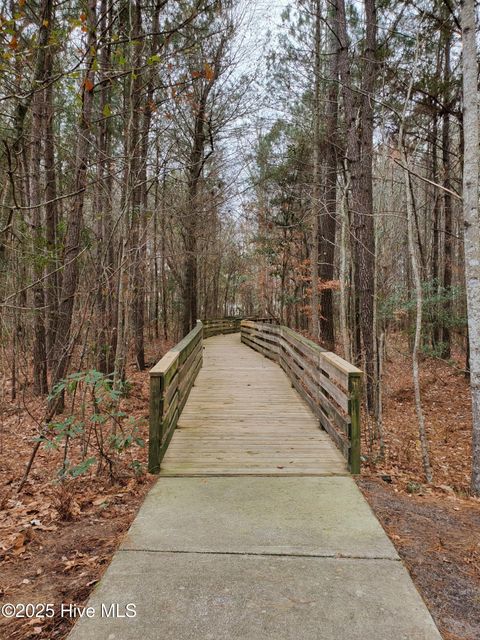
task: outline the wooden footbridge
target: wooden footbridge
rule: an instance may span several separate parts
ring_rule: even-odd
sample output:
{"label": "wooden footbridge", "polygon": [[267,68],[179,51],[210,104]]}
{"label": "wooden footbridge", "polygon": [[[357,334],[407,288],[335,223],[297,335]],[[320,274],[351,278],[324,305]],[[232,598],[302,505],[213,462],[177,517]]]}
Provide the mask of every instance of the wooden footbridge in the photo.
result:
{"label": "wooden footbridge", "polygon": [[332,352],[326,351],[296,332],[269,322],[232,319],[201,322],[151,370],[149,471],[167,476],[288,475],[326,476],[360,472],[360,399],[361,371]]}

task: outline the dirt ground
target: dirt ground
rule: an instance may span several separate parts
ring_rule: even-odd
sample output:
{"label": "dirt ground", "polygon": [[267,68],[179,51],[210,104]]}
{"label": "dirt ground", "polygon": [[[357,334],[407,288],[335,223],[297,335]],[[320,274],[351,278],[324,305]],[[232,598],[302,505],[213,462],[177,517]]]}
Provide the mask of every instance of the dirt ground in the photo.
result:
{"label": "dirt ground", "polygon": [[[409,358],[402,340],[391,340],[389,348],[384,381],[384,421],[385,457],[378,458],[378,447],[371,447],[369,437],[371,425],[365,424],[363,449],[365,461],[360,487],[402,557],[431,612],[445,640],[480,640],[480,501],[469,494],[471,433],[469,388],[461,369],[461,356],[451,364],[429,359],[422,362],[422,393],[434,478],[433,485],[426,486],[423,479]],[[85,474],[63,489],[56,480],[60,454],[41,448],[26,486],[19,495],[16,490],[32,448],[32,442],[37,432],[33,418],[42,412],[38,400],[29,399],[27,412],[20,402],[11,405],[4,397],[1,408],[0,447],[0,603],[42,602],[83,604],[107,566],[154,479],[147,475],[121,474],[113,483],[103,475]],[[57,615],[54,619],[0,619],[0,640],[60,640],[66,637],[72,622]],[[132,372],[128,372],[131,385],[129,396],[121,405],[125,412],[142,420],[142,436],[147,440],[148,374]],[[146,463],[147,447],[135,453],[142,463]],[[65,521],[65,511],[72,518]]]}
{"label": "dirt ground", "polygon": [[469,385],[463,371],[464,355],[457,352],[449,363],[427,357],[421,364],[422,403],[428,436],[433,474],[433,485],[425,485],[418,439],[418,425],[413,398],[413,387],[410,358],[405,339],[395,335],[389,342],[383,385],[385,454],[384,459],[377,458],[378,447],[369,453],[368,429],[364,429],[365,442],[362,449],[368,458],[358,484],[397,549],[434,618],[445,640],[480,640],[480,501],[470,496],[471,452],[471,410]]}
{"label": "dirt ground", "polygon": [[[46,517],[44,527],[23,528],[23,533],[28,532],[22,548],[16,547],[12,554],[2,561],[2,576],[0,594],[2,602],[23,603],[33,602],[54,603],[57,610],[60,603],[83,604],[106,568],[136,512],[150,483],[146,482],[142,487],[110,487],[108,492],[102,487],[93,502],[80,502],[80,511],[73,522],[66,523]],[[57,616],[50,620],[30,619],[16,620],[0,619],[0,638],[7,640],[25,640],[29,638],[56,639],[64,638],[72,625],[73,620]],[[28,517],[42,515],[46,512],[29,509]],[[100,505],[98,496],[105,497],[105,502]]]}
{"label": "dirt ground", "polygon": [[[19,495],[16,490],[32,450],[33,442],[38,433],[33,417],[43,415],[41,403],[37,399],[29,398],[28,413],[22,405],[24,397],[14,404],[4,401],[0,409],[1,420],[0,428],[0,603],[53,603],[56,611],[61,603],[84,604],[94,586],[102,575],[134,518],[148,490],[156,478],[145,474],[137,475],[125,464],[121,465],[113,482],[106,474],[88,473],[61,486],[56,479],[61,462],[61,452],[40,449],[25,487]],[[66,636],[74,620],[56,615],[53,619],[28,618],[12,619],[0,618],[0,640],[58,640]],[[121,409],[139,421],[140,435],[148,442],[148,407],[149,387],[148,374],[135,372],[131,366],[128,375],[131,387],[128,397],[122,400]],[[134,455],[146,469],[148,448],[135,447]],[[151,349],[151,363],[156,359]]]}
{"label": "dirt ground", "polygon": [[399,553],[429,609],[442,635],[445,640],[478,640],[480,635],[480,506],[452,496],[438,497],[430,494],[414,495],[398,492],[379,478],[360,478],[358,484]]}

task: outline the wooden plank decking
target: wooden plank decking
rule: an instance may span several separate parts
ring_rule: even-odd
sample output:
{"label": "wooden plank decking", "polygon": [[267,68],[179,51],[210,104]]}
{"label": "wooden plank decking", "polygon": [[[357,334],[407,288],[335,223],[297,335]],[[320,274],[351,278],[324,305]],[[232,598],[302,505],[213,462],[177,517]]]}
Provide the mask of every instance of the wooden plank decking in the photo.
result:
{"label": "wooden plank decking", "polygon": [[278,365],[241,343],[239,334],[214,336],[204,342],[204,363],[180,418],[172,440],[161,466],[161,476],[261,475],[348,475],[345,461],[326,433],[320,430],[318,420],[293,388],[286,375]]}

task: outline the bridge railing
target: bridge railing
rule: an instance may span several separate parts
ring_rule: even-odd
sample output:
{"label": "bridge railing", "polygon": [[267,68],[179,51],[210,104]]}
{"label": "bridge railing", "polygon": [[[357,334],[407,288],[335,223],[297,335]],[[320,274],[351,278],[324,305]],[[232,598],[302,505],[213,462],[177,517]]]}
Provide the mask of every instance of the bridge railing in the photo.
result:
{"label": "bridge railing", "polygon": [[176,427],[179,417],[188,397],[197,375],[202,365],[202,348],[203,326],[202,322],[198,321],[196,327],[174,347],[164,355],[160,361],[150,370],[149,458],[148,467],[149,473],[158,473],[160,469],[160,464]]}
{"label": "bridge railing", "polygon": [[269,323],[274,321],[268,318],[259,318],[257,315],[255,318],[249,317],[231,317],[212,319],[206,319],[202,320],[204,329],[203,332],[203,337],[206,338],[216,335],[240,332],[242,320],[254,320],[257,322],[262,322]]}
{"label": "bridge railing", "polygon": [[332,352],[327,351],[303,336],[284,326],[244,320],[241,324],[241,340],[247,345],[278,363],[284,370],[299,393],[306,401],[319,420],[321,425],[329,434],[346,459],[350,472],[357,475],[360,471],[360,408],[362,371]]}
{"label": "bridge railing", "polygon": [[230,317],[232,318],[211,319],[203,320],[204,333],[203,334],[205,339],[214,335],[234,333],[240,331],[240,325],[242,318],[238,317]]}

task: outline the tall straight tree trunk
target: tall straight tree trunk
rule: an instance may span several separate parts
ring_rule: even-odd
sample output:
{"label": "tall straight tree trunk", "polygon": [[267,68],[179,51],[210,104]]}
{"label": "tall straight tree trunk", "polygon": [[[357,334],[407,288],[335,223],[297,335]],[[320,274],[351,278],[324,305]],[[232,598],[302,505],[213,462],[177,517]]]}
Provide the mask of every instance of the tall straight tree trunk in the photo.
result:
{"label": "tall straight tree trunk", "polygon": [[461,20],[463,51],[462,56],[463,78],[463,124],[465,133],[464,140],[463,177],[463,202],[465,265],[470,361],[470,381],[472,397],[472,420],[473,424],[472,443],[472,473],[471,486],[474,493],[480,496],[480,229],[478,205],[479,193],[479,152],[478,87],[477,83],[478,73],[476,30],[475,0],[462,0],[461,5]]}
{"label": "tall straight tree trunk", "polygon": [[[134,328],[134,345],[137,368],[142,371],[145,367],[145,348],[144,344],[145,312],[146,245],[145,233],[147,225],[148,192],[147,185],[147,168],[149,145],[149,138],[155,86],[153,74],[150,74],[147,84],[146,94],[144,98],[143,115],[141,122],[139,145],[140,158],[138,176],[140,195],[140,204],[141,212],[139,216],[139,222],[141,226],[141,232],[139,238],[139,243],[136,253],[137,258],[135,271]],[[158,34],[160,30],[159,21],[160,3],[156,2],[152,22],[153,33]],[[158,35],[154,35],[150,53],[152,57],[157,53],[158,45]],[[140,3],[137,9],[138,15],[137,19],[139,23],[137,28],[140,34],[141,27]]]}
{"label": "tall straight tree trunk", "polygon": [[44,144],[45,184],[45,224],[46,246],[48,254],[47,277],[45,282],[46,316],[46,340],[48,368],[51,372],[54,367],[54,345],[58,319],[58,308],[59,292],[61,284],[61,275],[58,269],[59,264],[58,255],[58,238],[59,212],[57,201],[57,180],[55,160],[54,114],[53,91],[53,84],[51,80],[53,72],[53,56],[50,50],[47,55],[46,86],[44,93]]}
{"label": "tall straight tree trunk", "polygon": [[[184,300],[183,332],[185,336],[193,327],[194,321],[197,315],[197,233],[196,212],[192,217],[187,226],[188,230],[185,245],[185,267]],[[196,191],[190,190],[190,199],[194,194],[194,202],[197,202]]]}
{"label": "tall straight tree trunk", "polygon": [[[407,210],[408,245],[409,254],[411,262],[416,298],[415,334],[412,355],[412,365],[414,386],[415,404],[417,416],[423,468],[427,483],[431,483],[433,478],[432,475],[424,414],[421,399],[421,395],[419,361],[419,351],[421,347],[422,337],[423,295],[422,282],[419,261],[415,244],[414,235],[414,225],[413,220],[414,216],[412,194],[411,180],[409,172],[406,168],[404,174],[406,194]],[[404,156],[404,162],[406,167],[406,159]]]}
{"label": "tall straight tree trunk", "polygon": [[[329,6],[329,57],[330,63],[327,94],[327,100],[325,122],[325,195],[324,212],[320,219],[319,256],[319,274],[322,282],[331,282],[334,278],[334,268],[336,233],[337,180],[337,156],[338,98],[338,55],[339,51],[336,0],[332,0]],[[323,346],[330,350],[335,350],[335,331],[332,287],[322,289],[321,300],[320,335]]]}
{"label": "tall straight tree trunk", "polygon": [[[45,42],[41,45],[45,48],[44,55],[39,57],[36,71],[46,84],[46,88],[36,93],[33,99],[32,126],[33,137],[32,160],[32,194],[33,204],[37,205],[33,212],[34,241],[36,245],[35,256],[40,256],[45,251],[44,246],[54,257],[56,249],[56,234],[57,214],[54,157],[52,88],[51,79],[53,63],[52,45],[48,42],[53,25],[53,2],[47,0],[44,4],[40,28],[40,40]],[[44,283],[37,281],[44,276],[43,266],[36,258],[34,271],[37,282],[33,291],[36,310],[35,321],[34,370],[34,390],[41,394],[48,392],[48,361],[52,364],[53,350],[58,304],[57,276],[47,279],[45,294]],[[41,174],[41,159],[43,155],[45,166],[45,189],[43,189]],[[46,215],[45,224],[42,218],[41,202],[44,198],[48,202],[45,206]],[[49,267],[55,269],[56,261]],[[45,237],[43,231],[44,226],[46,230]]]}
{"label": "tall straight tree trunk", "polygon": [[367,394],[368,408],[372,411],[376,376],[375,369],[374,280],[374,261],[375,257],[374,234],[373,183],[373,102],[370,98],[373,94],[375,85],[376,23],[376,13],[375,0],[365,0],[366,30],[362,88],[363,94],[361,117],[361,146],[360,175],[358,183],[359,191],[357,203],[359,210],[355,226],[357,234],[355,248],[357,270],[356,294],[359,298],[360,324],[367,380]]}
{"label": "tall straight tree trunk", "polygon": [[320,324],[319,273],[319,246],[320,238],[319,234],[321,213],[320,209],[321,205],[321,120],[322,120],[320,91],[321,73],[321,0],[315,0],[314,5],[315,24],[314,43],[314,76],[313,151],[312,201],[312,245],[310,261],[311,265],[311,318],[312,322],[311,332],[316,341],[320,339]]}
{"label": "tall straight tree trunk", "polygon": [[209,94],[204,90],[195,119],[193,144],[191,153],[188,186],[188,202],[185,229],[185,259],[184,282],[184,303],[183,330],[184,336],[193,328],[197,318],[198,309],[197,292],[197,237],[198,233],[197,222],[200,204],[198,196],[199,192],[199,185],[203,163],[205,140],[205,125],[206,103]]}
{"label": "tall straight tree trunk", "polygon": [[[356,196],[358,189],[358,166],[360,155],[359,138],[357,134],[357,113],[359,109],[359,96],[353,89],[349,56],[349,39],[345,6],[345,0],[336,0],[337,10],[339,50],[338,57],[339,73],[342,92],[345,124],[344,131],[345,144],[342,150],[344,155],[343,166],[345,189],[343,201],[345,206],[344,211],[344,221],[348,224],[347,235],[351,234],[348,270],[350,287],[348,301],[344,298],[343,308],[347,314],[351,342],[350,347],[353,360],[359,364],[361,360],[361,341],[358,302],[355,273],[358,267],[355,262],[355,245],[358,241],[353,225]],[[345,296],[345,288],[341,293]],[[345,275],[347,269],[345,264]]]}
{"label": "tall straight tree trunk", "polygon": [[[57,361],[57,365],[53,375],[53,384],[64,378],[67,371],[72,348],[71,339],[71,331],[75,298],[77,289],[79,269],[78,260],[80,249],[80,242],[83,220],[84,197],[87,180],[87,164],[90,146],[90,125],[92,110],[94,82],[94,63],[96,56],[96,0],[89,0],[86,24],[88,31],[86,50],[86,71],[84,75],[81,89],[82,103],[78,132],[76,152],[75,181],[75,196],[67,220],[67,228],[65,240],[63,279],[59,309],[57,331],[54,350]],[[58,412],[63,411],[64,402],[62,395],[52,399],[50,408]]]}
{"label": "tall straight tree trunk", "polygon": [[[450,89],[449,84],[451,80],[450,58],[451,40],[450,31],[445,35],[444,56],[444,79],[445,91],[444,100],[445,104],[443,116],[442,131],[442,152],[443,174],[443,185],[446,189],[443,193],[444,211],[444,270],[443,285],[446,298],[443,310],[443,317],[447,319],[451,317],[452,310],[451,297],[453,248],[452,219],[452,197],[450,193],[451,187],[450,121]],[[448,320],[442,326],[442,357],[450,359],[451,351],[451,338]]]}
{"label": "tall straight tree trunk", "polygon": [[165,204],[166,178],[166,170],[164,170],[162,184],[162,202],[160,223],[161,243],[161,272],[162,294],[162,308],[163,330],[164,339],[167,341],[169,336],[168,325],[168,321],[167,282],[167,277],[166,270],[167,266],[166,259],[166,240],[165,215],[166,217]]}
{"label": "tall straight tree trunk", "polygon": [[131,308],[131,317],[134,345],[135,359],[138,370],[143,370],[145,366],[144,343],[144,271],[145,241],[144,233],[145,221],[144,179],[146,175],[143,170],[143,155],[144,151],[142,114],[143,110],[142,85],[143,80],[142,67],[143,58],[142,29],[142,5],[138,0],[134,6],[134,12],[132,36],[134,47],[133,63],[134,73],[130,84],[129,143],[129,190],[131,217],[130,252],[132,259],[130,271],[130,286],[132,295]]}
{"label": "tall straight tree trunk", "polygon": [[351,185],[351,197],[349,205],[352,212],[354,241],[353,246],[354,273],[353,278],[354,290],[354,349],[357,362],[362,351],[365,366],[367,387],[366,392],[368,410],[373,410],[376,374],[375,361],[374,290],[374,259],[375,255],[372,164],[373,160],[373,103],[371,99],[375,85],[376,67],[375,63],[376,49],[376,13],[375,0],[364,0],[365,14],[365,35],[361,61],[362,78],[360,96],[353,90],[348,53],[349,41],[344,0],[337,0],[338,15],[339,57],[339,70],[342,86],[346,125],[346,173]]}
{"label": "tall straight tree trunk", "polygon": [[147,186],[147,176],[148,146],[151,117],[151,113],[150,104],[153,97],[153,86],[151,90],[147,92],[148,99],[144,109],[143,125],[141,133],[141,164],[139,176],[142,187],[141,206],[142,215],[140,219],[141,225],[140,241],[137,253],[137,263],[136,276],[137,280],[136,287],[137,294],[136,299],[136,308],[135,319],[136,323],[134,329],[135,336],[134,343],[137,367],[141,372],[145,367],[145,350],[144,341],[145,319],[145,300],[146,288],[145,284],[146,270],[146,239],[145,234],[147,223],[148,193]]}
{"label": "tall straight tree trunk", "polygon": [[34,253],[34,273],[35,283],[33,287],[33,294],[35,311],[34,322],[34,344],[33,355],[34,393],[41,395],[47,393],[48,389],[47,376],[47,368],[45,318],[45,300],[43,280],[43,270],[44,236],[43,231],[42,208],[41,162],[42,154],[43,110],[42,104],[44,92],[39,90],[34,97],[32,107],[32,138],[31,161],[31,198],[33,207],[32,218]]}
{"label": "tall straight tree trunk", "polygon": [[[415,401],[423,468],[427,483],[431,483],[433,478],[430,460],[428,442],[421,399],[420,373],[419,366],[419,352],[422,342],[423,298],[421,267],[419,252],[419,236],[415,224],[415,208],[408,159],[405,147],[405,120],[408,106],[410,102],[412,93],[414,73],[412,72],[405,101],[399,132],[399,146],[403,167],[403,172],[405,184],[407,217],[407,238],[408,250],[412,271],[416,302],[415,331],[412,355],[412,367]],[[415,55],[414,70],[418,63],[418,40]]]}
{"label": "tall straight tree trunk", "polygon": [[193,328],[196,321],[198,312],[197,253],[198,236],[197,222],[200,204],[199,199],[199,185],[203,164],[205,141],[205,126],[206,104],[208,93],[203,91],[198,110],[195,117],[194,133],[192,150],[190,155],[188,189],[188,201],[185,230],[184,305],[183,330],[184,336]]}
{"label": "tall straight tree trunk", "polygon": [[[34,275],[35,281],[33,292],[35,312],[34,321],[34,347],[33,352],[34,392],[39,395],[47,393],[48,389],[47,372],[47,356],[45,318],[45,296],[43,280],[44,271],[43,260],[45,241],[43,230],[42,209],[42,203],[43,195],[41,169],[42,149],[42,140],[44,132],[44,90],[36,90],[32,102],[32,130],[31,167],[31,197],[33,206],[32,219],[34,250]],[[48,54],[47,50],[52,18],[52,3],[47,1],[44,6],[39,27],[39,34],[40,46],[44,49],[43,54],[38,56],[36,72],[38,80],[45,82],[46,78]]]}
{"label": "tall straight tree trunk", "polygon": [[348,218],[349,212],[346,200],[347,198],[348,185],[344,185],[341,197],[341,205],[340,209],[341,215],[340,261],[339,268],[340,292],[340,307],[339,311],[340,317],[340,328],[342,339],[343,355],[346,360],[352,360],[351,344],[348,321],[348,294],[347,283],[348,279],[349,237],[348,231],[350,227]]}
{"label": "tall straight tree trunk", "polygon": [[159,329],[159,302],[160,288],[158,268],[158,225],[160,201],[159,194],[159,148],[157,139],[156,148],[155,178],[154,197],[153,224],[153,244],[152,249],[153,253],[152,288],[153,294],[152,315],[152,319],[154,323],[154,335],[157,340],[160,334]]}
{"label": "tall straight tree trunk", "polygon": [[112,246],[113,242],[112,233],[112,213],[111,209],[112,187],[112,181],[109,169],[109,160],[111,149],[110,101],[111,97],[111,88],[108,79],[110,64],[110,50],[109,35],[111,31],[111,4],[106,0],[101,0],[99,26],[104,38],[98,55],[99,65],[98,81],[100,86],[97,110],[99,124],[97,130],[97,178],[95,198],[96,213],[97,267],[100,271],[96,294],[97,322],[96,331],[97,365],[98,370],[109,375],[113,370],[112,335],[112,306],[113,290],[112,282],[114,267]]}
{"label": "tall straight tree trunk", "polygon": [[[433,226],[432,249],[432,266],[431,270],[432,280],[437,293],[440,289],[440,262],[439,258],[440,240],[441,208],[440,204],[441,198],[437,188],[434,188],[432,195],[433,199],[432,222]],[[437,151],[438,133],[438,116],[436,110],[433,116],[431,151],[431,180],[438,183],[438,155]],[[441,340],[441,333],[439,323],[434,324],[432,336],[432,346],[435,348]]]}

